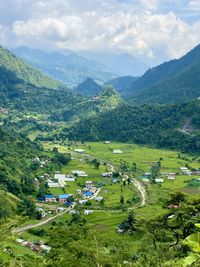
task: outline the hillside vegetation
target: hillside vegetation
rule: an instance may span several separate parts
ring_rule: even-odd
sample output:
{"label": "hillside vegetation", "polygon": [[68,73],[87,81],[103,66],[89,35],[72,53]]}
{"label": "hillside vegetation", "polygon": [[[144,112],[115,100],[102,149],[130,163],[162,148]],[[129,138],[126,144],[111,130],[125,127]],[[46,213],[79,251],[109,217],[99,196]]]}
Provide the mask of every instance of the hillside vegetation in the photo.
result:
{"label": "hillside vegetation", "polygon": [[12,49],[13,53],[24,60],[28,63],[44,73],[65,84],[70,87],[74,87],[85,80],[88,77],[92,77],[92,78],[101,82],[104,82],[117,76],[117,75],[110,70],[107,66],[101,63],[94,59],[88,59],[73,52],[72,51],[68,54],[64,54],[57,52],[48,53],[44,51],[37,49],[32,49],[24,47],[20,47],[18,48]]}
{"label": "hillside vegetation", "polygon": [[[84,141],[93,140],[93,141],[100,140],[107,140],[107,139],[126,142],[128,141],[140,144],[145,144],[160,147],[175,149],[195,153],[199,153],[200,145],[200,138],[199,134],[200,126],[200,121],[199,117],[200,111],[200,102],[199,100],[190,103],[177,105],[147,105],[137,106],[123,105],[109,112],[103,113],[90,119],[86,119],[75,125],[71,129],[67,129],[63,132],[72,140],[80,140]],[[190,130],[183,132],[181,129],[189,117],[191,121]]]}
{"label": "hillside vegetation", "polygon": [[156,67],[149,70],[140,78],[133,83],[130,88],[130,94],[125,97],[129,98],[133,102],[150,102],[163,103],[182,102],[193,99],[198,97],[199,95],[200,59],[200,44],[198,46],[181,58],[177,60],[173,60],[162,64]]}
{"label": "hillside vegetation", "polygon": [[55,80],[52,79],[42,73],[31,67],[15,56],[10,52],[6,49],[0,46],[0,65],[13,72],[18,78],[22,79],[25,83],[35,85],[33,86],[40,87],[44,87],[54,89],[58,89],[56,88],[61,87],[61,84]]}

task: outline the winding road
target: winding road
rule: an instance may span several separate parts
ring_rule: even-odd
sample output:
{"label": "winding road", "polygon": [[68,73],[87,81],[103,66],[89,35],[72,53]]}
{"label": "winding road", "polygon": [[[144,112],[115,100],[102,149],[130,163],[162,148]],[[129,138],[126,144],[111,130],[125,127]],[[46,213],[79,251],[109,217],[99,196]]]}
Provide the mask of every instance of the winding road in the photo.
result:
{"label": "winding road", "polygon": [[12,230],[12,234],[17,234],[33,228],[39,227],[43,225],[47,224],[57,218],[63,215],[68,212],[74,208],[74,206],[73,206],[69,208],[65,210],[65,211],[58,214],[54,216],[48,218],[42,221],[35,224],[32,224],[28,225],[18,228]]}
{"label": "winding road", "polygon": [[[62,212],[37,223],[33,224],[31,224],[17,228],[16,228],[12,230],[12,234],[18,234],[27,230],[45,225],[59,217],[74,209],[75,208],[75,204],[64,211]],[[146,203],[146,192],[145,188],[142,183],[137,180],[134,178],[131,179],[131,180],[135,187],[136,187],[140,194],[141,201],[140,206],[144,206]],[[107,165],[110,169],[111,173],[115,171],[115,167],[112,164],[108,163],[107,164]],[[97,197],[101,189],[100,187],[90,199]],[[129,208],[128,210],[134,209],[137,207],[131,207],[133,208]],[[94,158],[90,155],[85,155],[88,156],[91,158]],[[115,210],[113,212],[117,212],[120,210]],[[101,158],[101,162],[102,164],[102,160]],[[108,210],[111,212],[113,211]],[[98,211],[100,211],[99,209]]]}

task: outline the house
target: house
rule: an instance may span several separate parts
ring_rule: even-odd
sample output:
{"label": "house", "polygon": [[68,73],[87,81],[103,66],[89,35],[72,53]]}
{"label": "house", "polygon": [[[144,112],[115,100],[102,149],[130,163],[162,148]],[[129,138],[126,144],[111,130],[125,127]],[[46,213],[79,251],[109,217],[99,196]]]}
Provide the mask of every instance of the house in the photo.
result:
{"label": "house", "polygon": [[89,201],[88,200],[84,200],[86,199],[82,200],[79,200],[79,204],[85,204]]}
{"label": "house", "polygon": [[117,232],[120,234],[122,234],[126,232],[126,230],[121,228],[118,228]]}
{"label": "house", "polygon": [[45,195],[45,202],[56,202],[56,200],[55,196],[51,195]]}
{"label": "house", "polygon": [[56,212],[64,212],[66,209],[67,208],[59,207],[56,209]]}
{"label": "house", "polygon": [[168,176],[169,181],[170,180],[174,180],[176,178],[176,174],[174,173],[169,173]]}
{"label": "house", "polygon": [[167,207],[170,209],[177,209],[179,206],[175,204],[172,204]]}
{"label": "house", "polygon": [[105,177],[103,178],[108,177],[112,177],[113,173],[111,172],[107,172],[109,173],[102,173],[102,177]]}
{"label": "house", "polygon": [[58,201],[61,203],[67,202],[68,199],[72,196],[74,195],[71,194],[62,194],[64,195],[59,195],[58,197]]}
{"label": "house", "polygon": [[86,150],[80,149],[75,149],[74,151],[78,153],[83,154],[85,151]]}
{"label": "house", "polygon": [[72,170],[72,172],[71,170],[72,174],[80,177],[86,177],[89,176],[85,173],[87,172],[76,170]]}
{"label": "house", "polygon": [[59,188],[60,187],[59,183],[55,182],[50,179],[48,179],[47,182],[49,188]]}
{"label": "house", "polygon": [[123,152],[119,149],[114,149],[113,152],[113,154],[122,154]]}
{"label": "house", "polygon": [[40,247],[43,251],[50,252],[51,248],[52,247],[42,244],[44,245],[40,245]]}
{"label": "house", "polygon": [[84,215],[89,215],[93,213],[93,210],[85,210],[84,213]]}
{"label": "house", "polygon": [[76,180],[76,176],[75,178],[74,176],[69,174],[70,175],[65,175],[65,181],[72,182],[74,182]]}
{"label": "house", "polygon": [[86,187],[87,191],[92,191],[93,186],[92,181],[86,181]]}
{"label": "house", "polygon": [[58,179],[63,179],[64,180],[65,178],[65,174],[55,173],[54,178],[55,179],[60,180]]}
{"label": "house", "polygon": [[180,167],[180,169],[184,175],[192,175],[192,171],[191,171],[186,167]]}
{"label": "house", "polygon": [[160,184],[164,182],[164,179],[160,178],[156,178],[155,181],[155,182]]}
{"label": "house", "polygon": [[82,195],[86,198],[88,198],[92,196],[93,194],[93,192],[87,191],[89,192],[86,192]]}

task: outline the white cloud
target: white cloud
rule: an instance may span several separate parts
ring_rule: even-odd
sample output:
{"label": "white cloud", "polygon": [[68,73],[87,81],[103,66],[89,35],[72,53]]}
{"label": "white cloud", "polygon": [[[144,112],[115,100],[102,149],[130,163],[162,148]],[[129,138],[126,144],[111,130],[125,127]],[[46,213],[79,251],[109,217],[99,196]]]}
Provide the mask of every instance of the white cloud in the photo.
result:
{"label": "white cloud", "polygon": [[[82,1],[78,0],[18,0],[14,1],[8,0],[1,0],[0,3],[0,24],[5,26],[1,29],[0,39],[3,44],[11,45],[11,42],[17,45],[23,45],[55,49],[66,48],[77,50],[98,50],[120,52],[128,52],[132,54],[149,58],[157,57],[158,52],[165,58],[172,58],[181,56],[194,46],[200,42],[200,22],[191,23],[179,18],[178,10],[185,5],[184,9],[190,11],[200,5],[200,1],[174,0],[117,0],[86,0]],[[7,7],[12,5],[12,11]]]}

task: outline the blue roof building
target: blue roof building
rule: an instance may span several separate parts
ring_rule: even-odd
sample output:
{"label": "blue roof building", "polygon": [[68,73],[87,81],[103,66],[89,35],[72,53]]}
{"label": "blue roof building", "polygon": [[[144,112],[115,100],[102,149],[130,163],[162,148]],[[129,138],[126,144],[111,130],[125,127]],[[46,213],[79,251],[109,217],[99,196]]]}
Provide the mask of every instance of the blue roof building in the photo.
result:
{"label": "blue roof building", "polygon": [[60,202],[66,202],[67,199],[73,195],[71,194],[62,194],[64,195],[59,195],[58,198]]}
{"label": "blue roof building", "polygon": [[45,201],[48,202],[56,202],[56,200],[55,196],[48,194],[50,195],[45,195]]}
{"label": "blue roof building", "polygon": [[93,193],[88,191],[89,192],[85,192],[84,195],[84,196],[88,197],[93,195]]}

